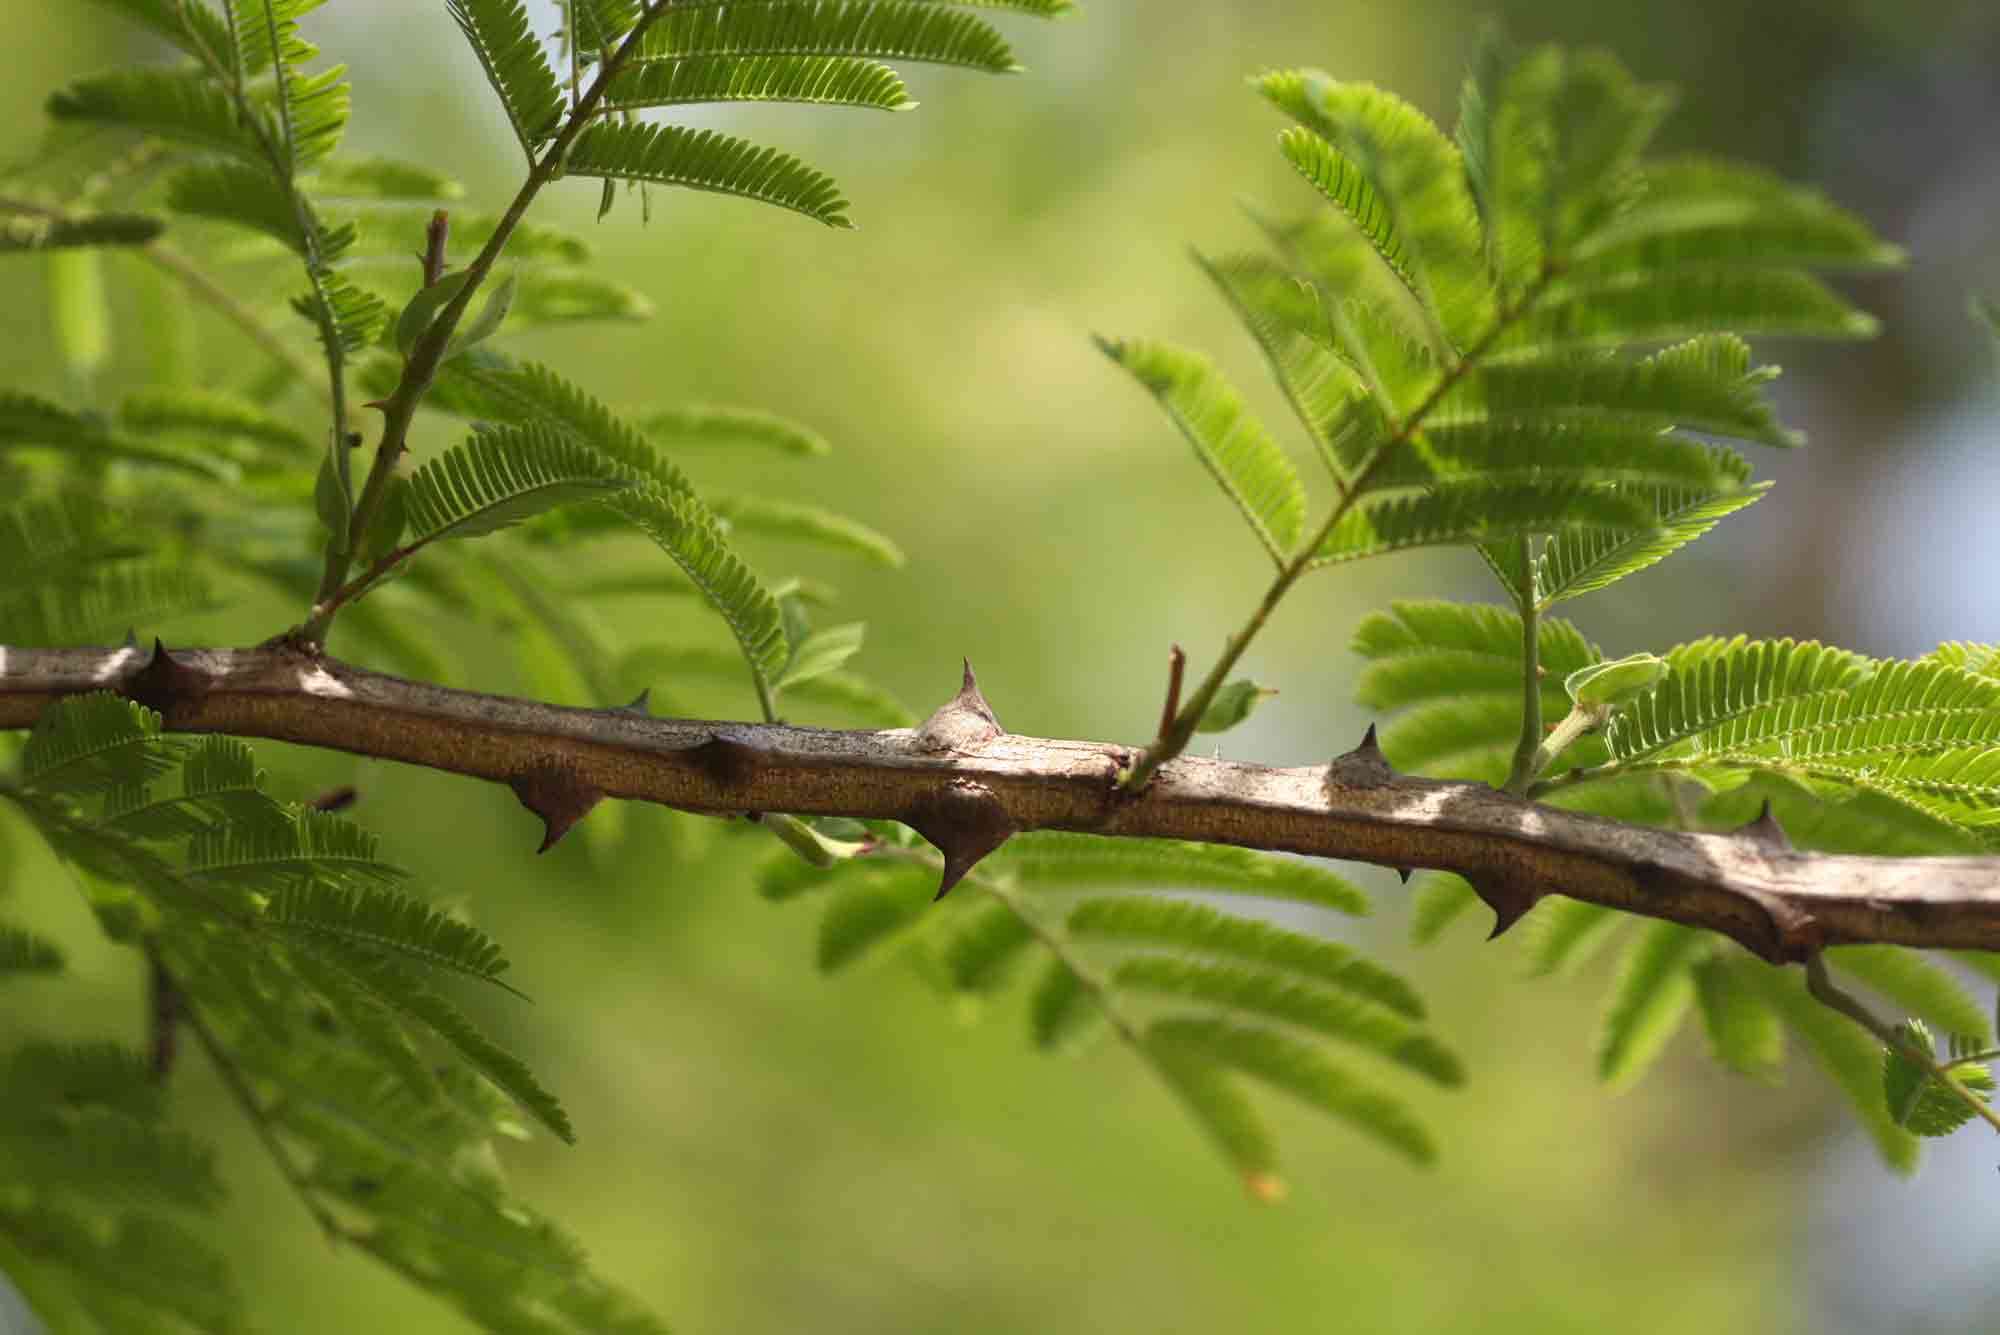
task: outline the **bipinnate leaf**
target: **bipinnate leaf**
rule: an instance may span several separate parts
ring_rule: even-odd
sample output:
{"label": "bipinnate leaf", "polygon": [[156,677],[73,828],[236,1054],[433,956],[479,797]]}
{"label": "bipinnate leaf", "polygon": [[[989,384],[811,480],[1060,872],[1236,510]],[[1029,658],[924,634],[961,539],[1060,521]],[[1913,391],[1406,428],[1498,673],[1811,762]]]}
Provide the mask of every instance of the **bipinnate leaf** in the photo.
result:
{"label": "bipinnate leaf", "polygon": [[[1895,1046],[1884,1049],[1882,1087],[1888,1114],[1896,1125],[1919,1137],[1934,1138],[1949,1135],[1977,1114],[1961,1094],[1944,1086],[1936,1076]],[[1990,1071],[1984,1064],[1969,1062],[1952,1066],[1945,1078],[1981,1102],[1988,1102],[1996,1084]],[[1927,1057],[1938,1057],[1934,1040],[1922,1020],[1912,1019],[1897,1025],[1896,1032],[1901,1041]]]}
{"label": "bipinnate leaf", "polygon": [[405,501],[406,531],[413,544],[491,534],[562,505],[587,500],[600,500],[636,484],[611,461],[549,427],[538,425],[485,430],[427,463],[410,477]]}
{"label": "bipinnate leaf", "polygon": [[847,204],[833,180],[790,155],[711,130],[679,126],[601,122],[588,127],[575,141],[565,163],[568,174],[688,188],[743,197],[797,211],[833,227],[848,227]]}
{"label": "bipinnate leaf", "polygon": [[1197,354],[1154,342],[1098,340],[1100,348],[1157,398],[1195,450],[1197,456],[1238,509],[1276,562],[1283,563],[1299,542],[1307,503],[1304,489],[1290,463],[1214,366]]}
{"label": "bipinnate leaf", "polygon": [[539,145],[555,131],[563,111],[564,98],[520,0],[446,0],[448,11],[459,26],[499,99],[524,153],[532,161]]}
{"label": "bipinnate leaf", "polygon": [[1711,942],[1701,931],[1670,922],[1645,923],[1626,949],[1599,1034],[1597,1064],[1599,1077],[1614,1089],[1628,1089],[1649,1068],[1678,1029],[1695,995],[1691,969]]}

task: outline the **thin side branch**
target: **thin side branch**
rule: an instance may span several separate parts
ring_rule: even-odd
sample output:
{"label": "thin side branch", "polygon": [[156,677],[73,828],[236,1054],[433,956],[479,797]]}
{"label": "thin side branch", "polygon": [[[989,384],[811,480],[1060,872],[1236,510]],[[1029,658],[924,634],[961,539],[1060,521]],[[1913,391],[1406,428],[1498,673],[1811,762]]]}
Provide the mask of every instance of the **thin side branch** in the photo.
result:
{"label": "thin side branch", "polygon": [[2000,1113],[1976,1093],[1948,1075],[1950,1067],[1964,1062],[1939,1063],[1935,1057],[1905,1038],[1894,1026],[1880,1020],[1864,1004],[1833,982],[1821,956],[1815,955],[1805,961],[1805,974],[1809,992],[1814,998],[1857,1024],[1885,1046],[1925,1070],[1938,1085],[1950,1092],[1995,1131],[2000,1133]]}
{"label": "thin side branch", "polygon": [[159,711],[168,730],[265,738],[409,763],[534,791],[534,784],[724,816],[761,811],[907,820],[934,829],[941,800],[974,792],[984,814],[1011,831],[1072,830],[1114,837],[1167,837],[1462,874],[1493,904],[1515,912],[1547,892],[1721,932],[1770,962],[1804,962],[1826,946],[1863,943],[2000,950],[2000,857],[1867,857],[1794,851],[1759,827],[1728,835],[1657,830],[1537,805],[1481,785],[1395,775],[1371,742],[1330,762],[1286,769],[1182,755],[1137,794],[1118,785],[1130,751],[1118,745],[983,731],[943,742],[934,730],[853,731],[657,718],[455,690],[365,671],[326,657],[278,646],[248,650],[0,649],[0,728],[28,728],[58,699],[93,690],[117,690]]}

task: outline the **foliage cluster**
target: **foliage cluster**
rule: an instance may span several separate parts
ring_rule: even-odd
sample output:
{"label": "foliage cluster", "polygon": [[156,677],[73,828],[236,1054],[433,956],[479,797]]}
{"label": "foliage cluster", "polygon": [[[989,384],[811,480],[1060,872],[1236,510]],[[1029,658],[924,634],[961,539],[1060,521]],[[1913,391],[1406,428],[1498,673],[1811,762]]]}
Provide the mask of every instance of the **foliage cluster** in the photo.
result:
{"label": "foliage cluster", "polygon": [[[758,413],[699,404],[617,413],[553,370],[496,350],[505,337],[557,321],[641,317],[643,300],[588,268],[585,239],[523,218],[540,190],[572,175],[599,180],[601,207],[666,186],[736,195],[844,226],[848,206],[829,177],[786,153],[637,113],[716,102],[781,101],[896,111],[913,105],[891,62],[1016,69],[986,9],[1053,18],[1065,0],[569,0],[559,43],[543,42],[518,0],[447,0],[525,155],[526,184],[503,212],[458,211],[455,183],[421,166],[340,152],[349,90],[299,29],[319,0],[100,0],[169,45],[176,61],[84,78],[51,98],[52,150],[4,183],[0,250],[46,266],[73,400],[0,393],[0,475],[19,500],[0,513],[0,641],[81,645],[260,589],[302,609],[290,641],[317,647],[337,622],[366,653],[424,679],[447,675],[426,626],[450,616],[508,625],[547,694],[616,706],[628,680],[747,679],[762,708],[892,728],[914,719],[847,664],[864,643],[861,623],[819,624],[835,597],[820,570],[769,580],[743,548],[776,537],[832,557],[898,564],[891,539],[801,499],[699,488],[681,462],[717,448],[823,455],[817,435]],[[1266,355],[1332,487],[1318,519],[1296,464],[1204,357],[1156,341],[1105,340],[1105,351],[1163,405],[1275,564],[1266,598],[1125,778],[1140,787],[1198,733],[1240,723],[1264,692],[1230,673],[1272,609],[1311,571],[1421,546],[1473,547],[1511,606],[1397,603],[1356,630],[1363,703],[1393,717],[1381,745],[1400,770],[1469,778],[1629,822],[1726,829],[1769,802],[1802,847],[1945,853],[1993,845],[2000,650],[1966,644],[1896,663],[1805,643],[1703,640],[1668,651],[1616,700],[1580,686],[1604,655],[1551,607],[1644,571],[1762,495],[1739,444],[1791,448],[1741,334],[1858,337],[1873,326],[1815,273],[1899,262],[1861,222],[1812,193],[1725,161],[1646,156],[1671,100],[1602,56],[1491,46],[1464,90],[1456,139],[1383,90],[1304,70],[1265,73],[1254,87],[1291,122],[1278,142],[1314,205],[1256,216],[1269,250],[1200,261]],[[237,1330],[246,1320],[199,1219],[220,1195],[209,1151],[167,1118],[164,1083],[191,1037],[318,1224],[496,1331],[653,1331],[659,1323],[591,1272],[574,1240],[508,1192],[495,1143],[571,1125],[558,1100],[451,999],[467,983],[507,987],[502,949],[475,926],[430,905],[329,796],[280,801],[240,741],[173,737],[142,703],[95,693],[51,709],[13,757],[0,796],[62,858],[105,932],[148,960],[152,1050],[31,1044],[10,1055],[0,1266],[56,1329]],[[1276,1149],[1249,1088],[1273,1088],[1418,1161],[1436,1149],[1408,1089],[1464,1081],[1410,982],[1316,928],[1369,902],[1334,870],[1244,850],[1046,833],[1014,839],[933,911],[938,856],[900,825],[770,816],[765,897],[821,900],[819,963],[829,970],[900,947],[948,994],[979,1000],[1025,984],[1033,1042],[1068,1049],[1106,1032],[1158,1074],[1256,1196],[1280,1194]],[[1793,1032],[1845,1088],[1893,1165],[1985,1107],[1988,1017],[1949,971],[1904,950],[1850,947],[1831,966],[1913,1018],[1869,1033],[1823,967],[1806,986],[1705,934],[1552,897],[1519,928],[1531,973],[1567,969],[1626,932],[1598,1051],[1608,1082],[1634,1080],[1693,1010],[1728,1066],[1769,1077]],[[148,383],[113,387],[103,372],[106,274],[162,275],[243,326],[263,364],[199,385],[163,356]],[[578,607],[638,595],[692,608],[659,643],[607,644]],[[576,555],[639,534],[669,559],[643,582],[598,580]],[[58,944],[0,925],[0,974],[59,971]],[[1440,878],[1421,887],[1417,930],[1434,937],[1474,901],[1469,886]],[[456,433],[466,437],[408,467],[409,432]],[[365,475],[360,408],[384,414]],[[207,273],[223,258],[247,273],[240,293]]]}

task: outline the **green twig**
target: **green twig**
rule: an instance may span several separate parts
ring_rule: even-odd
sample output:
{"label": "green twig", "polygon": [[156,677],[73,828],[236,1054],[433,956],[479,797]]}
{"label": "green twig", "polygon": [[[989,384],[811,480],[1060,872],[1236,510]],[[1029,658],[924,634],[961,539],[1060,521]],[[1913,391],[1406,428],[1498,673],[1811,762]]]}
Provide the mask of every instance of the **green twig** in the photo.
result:
{"label": "green twig", "polygon": [[1858,1024],[1888,1048],[1923,1069],[1940,1085],[1951,1093],[1996,1131],[2000,1133],[2000,1112],[1970,1089],[1948,1075],[1949,1066],[1938,1062],[1933,1054],[1910,1042],[1894,1027],[1879,1020],[1863,1003],[1836,985],[1827,970],[1822,954],[1816,953],[1806,958],[1805,973],[1809,992],[1814,998]]}
{"label": "green twig", "polygon": [[369,473],[351,514],[349,550],[329,550],[315,603],[298,636],[308,645],[322,645],[338,606],[329,603],[346,583],[354,544],[364,540],[374,522],[396,462],[406,450],[409,428],[441,365],[451,339],[477,291],[493,269],[512,234],[543,187],[560,176],[572,144],[591,119],[614,78],[635,55],[648,28],[672,6],[657,0],[646,8],[617,50],[604,60],[590,86],[573,105],[566,120],[537,161],[480,253],[467,267],[466,278],[456,295],[441,309],[411,349],[396,389],[376,404],[385,416],[381,438]]}
{"label": "green twig", "polygon": [[[199,1003],[190,995],[181,1015],[194,1032],[231,1095],[259,1137],[287,1185],[293,1190],[328,1240],[333,1243],[355,1240],[320,1200],[276,1132],[235,1058],[202,1016]],[[156,951],[149,949],[157,961]]]}
{"label": "green twig", "polygon": [[1431,413],[1514,322],[1526,314],[1560,270],[1546,263],[1542,272],[1515,303],[1497,312],[1492,326],[1438,381],[1400,425],[1369,453],[1352,482],[1339,484],[1340,494],[1325,522],[1280,570],[1246,623],[1225,641],[1223,652],[1167,731],[1137,759],[1122,785],[1129,791],[1142,790],[1159,769],[1184,751],[1211,702],[1227,681],[1232,669],[1294,584],[1311,568],[1319,549],[1364,494],[1377,471],[1394,452],[1413,439]]}
{"label": "green twig", "polygon": [[[1091,996],[1102,1014],[1121,1039],[1134,1048],[1149,1065],[1155,1064],[1139,1024],[1118,1004],[1112,983],[1079,958],[1065,934],[1042,921],[1018,892],[994,876],[974,869],[962,881],[990,897],[1011,912],[1064,969],[1073,975]],[[941,871],[944,859],[934,853],[881,844],[864,856],[905,862]]]}
{"label": "green twig", "polygon": [[1525,534],[1517,539],[1517,554],[1522,566],[1525,588],[1514,590],[1523,625],[1523,708],[1520,732],[1510,772],[1503,790],[1519,796],[1540,772],[1538,761],[1544,741],[1541,705],[1541,675],[1538,640],[1539,614],[1534,597],[1534,579],[1530,539]]}

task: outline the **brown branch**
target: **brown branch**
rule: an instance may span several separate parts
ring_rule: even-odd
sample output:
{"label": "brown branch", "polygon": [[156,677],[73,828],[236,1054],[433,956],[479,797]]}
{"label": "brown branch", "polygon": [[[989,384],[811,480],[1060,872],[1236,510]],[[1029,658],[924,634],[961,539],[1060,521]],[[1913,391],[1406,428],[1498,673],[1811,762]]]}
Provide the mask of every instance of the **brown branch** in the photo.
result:
{"label": "brown branch", "polygon": [[1477,784],[1396,776],[1371,741],[1329,763],[1284,769],[1182,755],[1139,794],[1118,787],[1130,750],[1106,743],[1009,735],[994,726],[949,734],[934,727],[869,732],[656,718],[620,709],[586,710],[441,687],[374,673],[282,646],[246,650],[0,649],[0,728],[29,728],[53,702],[84,691],[115,689],[161,712],[168,730],[266,738],[415,764],[505,784],[559,811],[602,795],[721,815],[766,811],[904,820],[948,843],[964,825],[985,833],[1057,829],[1120,837],[1168,837],[1463,874],[1508,923],[1545,892],[1719,931],[1771,962],[1803,961],[1825,946],[1859,943],[2000,950],[2000,857],[1868,857],[1792,851],[1769,821],[1731,835],[1655,830],[1537,805]]}

